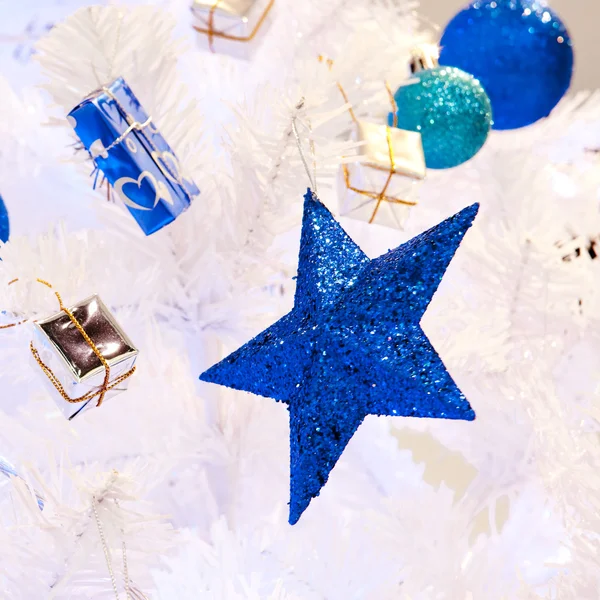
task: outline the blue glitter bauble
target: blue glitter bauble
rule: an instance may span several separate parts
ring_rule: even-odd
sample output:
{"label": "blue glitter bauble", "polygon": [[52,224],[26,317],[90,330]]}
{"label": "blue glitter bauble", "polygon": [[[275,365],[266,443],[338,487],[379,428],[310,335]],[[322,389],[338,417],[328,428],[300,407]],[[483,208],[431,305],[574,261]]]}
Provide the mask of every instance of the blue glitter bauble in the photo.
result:
{"label": "blue glitter bauble", "polygon": [[458,67],[478,78],[489,96],[492,106],[495,129],[504,130],[524,127],[548,115],[568,90],[572,77],[574,60],[571,39],[564,25],[553,11],[537,0],[483,0],[475,2],[456,16],[447,26],[440,43],[441,47],[440,64]]}
{"label": "blue glitter bauble", "polygon": [[7,210],[3,200],[0,195],[0,241],[4,242],[8,241],[9,237],[10,230],[9,225],[9,219]]}
{"label": "blue glitter bauble", "polygon": [[478,210],[475,204],[381,257],[370,260],[349,237],[327,209],[309,189],[305,200],[295,303],[291,312],[239,349],[201,375],[201,380],[272,398],[287,404],[290,416],[290,524],[296,523],[313,498],[319,495],[339,457],[366,415],[418,417],[473,420],[475,413],[452,379],[420,326],[420,322],[449,264]]}
{"label": "blue glitter bauble", "polygon": [[[489,100],[481,85],[470,75],[458,69],[447,67],[425,70],[415,73],[414,78],[419,79],[417,83],[401,86],[394,96],[398,108],[397,115],[397,128],[421,132],[426,165],[429,169],[445,169],[457,166],[472,158],[481,148],[487,139],[492,124],[492,114]],[[393,115],[389,116],[389,124],[393,125]]]}

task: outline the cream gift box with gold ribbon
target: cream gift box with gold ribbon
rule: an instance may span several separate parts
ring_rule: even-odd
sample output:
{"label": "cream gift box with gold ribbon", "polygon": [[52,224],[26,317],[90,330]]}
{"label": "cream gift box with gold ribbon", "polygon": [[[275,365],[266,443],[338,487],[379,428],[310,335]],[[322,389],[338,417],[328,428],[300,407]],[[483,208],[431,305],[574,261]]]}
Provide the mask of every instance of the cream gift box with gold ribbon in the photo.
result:
{"label": "cream gift box with gold ribbon", "polygon": [[198,42],[201,48],[217,53],[229,54],[238,58],[249,58],[267,30],[274,12],[276,0],[193,0],[191,6],[193,17],[193,27],[198,33]]}
{"label": "cream gift box with gold ribbon", "polygon": [[70,112],[67,118],[97,167],[112,186],[145,233],[150,235],[174,220],[189,207],[193,199],[200,193],[196,185],[181,172],[179,161],[170,147],[123,78],[119,78],[92,93]]}
{"label": "cream gift box with gold ribbon", "polygon": [[411,207],[417,203],[411,198],[414,194],[412,188],[415,181],[423,180],[427,174],[421,137],[420,133],[368,122],[356,120],[354,138],[358,145],[359,153],[355,162],[343,165],[340,171],[340,183],[341,215],[391,227],[401,228]]}

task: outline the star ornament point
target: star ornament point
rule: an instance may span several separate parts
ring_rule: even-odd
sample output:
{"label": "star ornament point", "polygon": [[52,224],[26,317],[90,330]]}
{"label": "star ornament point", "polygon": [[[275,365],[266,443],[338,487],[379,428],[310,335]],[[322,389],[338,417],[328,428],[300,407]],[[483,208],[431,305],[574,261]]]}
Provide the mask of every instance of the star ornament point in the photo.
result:
{"label": "star ornament point", "polygon": [[475,413],[453,380],[420,326],[420,322],[449,264],[478,211],[478,204],[469,207],[395,249],[375,259],[370,260],[346,233],[323,204],[308,190],[305,201],[294,308],[277,322],[201,375],[201,380],[271,398],[287,404],[290,418],[290,523],[295,524],[314,497],[318,496],[331,471],[358,427],[367,415],[475,420]]}

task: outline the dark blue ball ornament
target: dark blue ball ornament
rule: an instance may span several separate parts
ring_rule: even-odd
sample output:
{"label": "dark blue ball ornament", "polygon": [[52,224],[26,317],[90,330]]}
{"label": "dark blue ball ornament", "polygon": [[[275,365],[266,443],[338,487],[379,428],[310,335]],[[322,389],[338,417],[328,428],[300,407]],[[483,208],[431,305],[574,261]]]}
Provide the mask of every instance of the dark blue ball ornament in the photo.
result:
{"label": "dark blue ball ornament", "polygon": [[568,31],[557,15],[539,0],[478,0],[461,12],[447,25],[441,40],[440,64],[457,67],[471,74],[481,82],[491,101],[494,119],[493,129],[504,130],[515,129],[527,126],[548,115],[568,90],[572,77],[574,60],[572,44]]}
{"label": "dark blue ball ornament", "polygon": [[416,82],[401,86],[395,94],[394,98],[398,109],[396,123],[391,114],[389,118],[389,125],[396,125],[399,129],[421,132],[426,165],[430,169],[445,169],[457,166],[472,158],[481,148],[485,142],[491,129],[492,115],[490,102],[480,83],[469,74],[452,67],[438,67],[419,71],[412,75]]}
{"label": "dark blue ball ornament", "polygon": [[9,228],[9,222],[8,213],[5,205],[0,195],[0,241],[4,242],[8,241],[10,229]]}

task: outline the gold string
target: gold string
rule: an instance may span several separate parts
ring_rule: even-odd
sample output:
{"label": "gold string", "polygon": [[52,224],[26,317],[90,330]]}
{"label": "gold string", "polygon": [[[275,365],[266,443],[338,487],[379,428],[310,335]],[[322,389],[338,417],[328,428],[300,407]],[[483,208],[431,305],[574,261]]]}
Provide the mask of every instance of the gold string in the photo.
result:
{"label": "gold string", "polygon": [[[369,224],[373,223],[383,202],[408,206],[416,206],[416,202],[396,198],[385,195],[388,189],[395,173],[395,158],[391,135],[391,130],[390,126],[386,125],[386,138],[390,163],[390,167],[387,179],[381,191],[378,193],[360,189],[351,185],[351,177],[349,169],[346,163],[342,166],[345,184],[348,189],[353,192],[367,197],[377,201],[369,220]],[[348,111],[354,123],[358,125],[359,121],[355,113],[345,90],[339,81],[336,84],[346,104],[349,105]],[[397,107],[394,97],[388,82],[384,82],[392,108],[393,116],[393,127],[397,127],[398,120]],[[331,71],[334,63],[332,59],[325,59],[324,55],[319,55],[318,62],[325,62]]]}
{"label": "gold string", "polygon": [[98,401],[97,406],[101,406],[104,399],[105,394],[133,375],[136,370],[135,366],[127,372],[116,379],[108,385],[103,385],[98,391],[92,391],[85,395],[77,398],[70,398],[61,383],[51,370],[41,359],[37,350],[31,341],[30,348],[35,360],[64,400],[70,403],[79,403],[88,401],[97,396],[101,396]]}
{"label": "gold string", "polygon": [[[395,159],[391,136],[391,128],[386,124],[386,138],[390,162],[390,171],[383,189],[377,197],[376,205],[370,218],[369,223],[373,223],[378,212],[381,204],[384,200],[386,192],[391,182],[393,175],[395,172]],[[397,108],[392,92],[387,82],[385,82],[385,86],[392,104],[392,106],[394,117],[394,124],[397,125],[397,116],[396,112]],[[406,201],[401,201],[401,203],[406,203]]]}
{"label": "gold string", "polygon": [[209,48],[212,53],[215,53],[214,42],[214,21],[215,13],[219,5],[222,0],[216,0],[212,6],[209,13],[208,26],[209,31],[208,36],[208,42]]}
{"label": "gold string", "polygon": [[392,106],[393,122],[393,126],[395,129],[398,125],[398,107],[395,98],[391,89],[388,82],[384,81],[385,87],[388,94],[388,97]]}
{"label": "gold string", "polygon": [[357,124],[358,124],[358,118],[357,118],[352,106],[350,103],[348,96],[345,91],[340,82],[337,82],[337,86],[342,95],[344,99],[345,103],[349,105],[348,111],[353,121]]}
{"label": "gold string", "polygon": [[[85,340],[101,363],[105,372],[103,383],[98,390],[89,392],[83,396],[76,398],[70,398],[63,386],[51,369],[42,361],[38,351],[34,346],[32,341],[30,344],[30,350],[37,363],[64,400],[70,403],[79,403],[88,401],[98,396],[97,407],[101,406],[104,400],[106,393],[130,377],[136,370],[135,365],[127,372],[121,375],[111,383],[110,380],[110,367],[105,358],[95,344],[88,335],[71,311],[65,306],[59,293],[55,290],[54,292],[59,304],[60,310],[66,314]],[[27,319],[14,323],[0,326],[0,329],[5,329],[27,323],[29,319]],[[44,285],[50,289],[53,289],[52,285],[46,281],[38,278],[37,282]],[[16,278],[9,282],[8,285],[16,283],[20,279]]]}
{"label": "gold string", "polygon": [[208,36],[210,50],[214,53],[214,38],[216,38],[247,43],[251,41],[255,38],[275,4],[275,0],[270,0],[264,11],[251,32],[245,36],[238,36],[225,33],[214,29],[214,15],[221,0],[216,0],[210,10],[207,28],[204,28],[193,25],[193,29],[200,33],[204,34]]}
{"label": "gold string", "polygon": [[387,196],[386,193],[394,173],[390,172],[382,191],[378,193],[365,190],[352,186],[350,173],[346,163],[342,167],[346,186],[349,190],[377,201],[376,206],[368,223],[373,223],[382,202],[386,202],[394,204],[398,204],[408,206],[416,206],[417,202],[400,199],[391,196]]}

